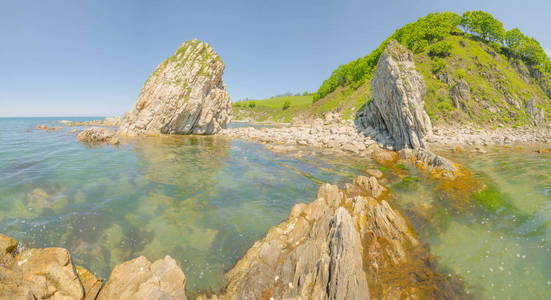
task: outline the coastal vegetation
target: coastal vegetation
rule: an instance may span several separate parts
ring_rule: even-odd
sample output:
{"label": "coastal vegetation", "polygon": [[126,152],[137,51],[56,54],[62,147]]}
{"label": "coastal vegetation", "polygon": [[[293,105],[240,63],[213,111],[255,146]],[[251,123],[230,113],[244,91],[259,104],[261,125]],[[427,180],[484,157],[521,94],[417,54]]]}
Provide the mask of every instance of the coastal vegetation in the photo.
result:
{"label": "coastal vegetation", "polygon": [[[536,125],[536,117],[543,109],[544,121],[548,121],[551,110],[551,61],[537,40],[526,35],[516,28],[505,31],[501,22],[488,13],[481,11],[471,11],[460,15],[452,12],[432,13],[402,27],[397,30],[368,55],[340,66],[322,83],[317,92],[312,95],[312,105],[302,105],[284,115],[275,110],[251,111],[247,113],[241,111],[236,114],[237,118],[245,114],[258,121],[270,120],[288,122],[292,117],[299,116],[306,118],[320,116],[328,112],[337,112],[345,119],[354,119],[359,109],[372,98],[371,83],[379,58],[390,40],[394,39],[412,51],[417,69],[424,77],[426,86],[425,109],[433,123],[470,123],[480,126],[487,126],[488,122],[513,126]],[[283,102],[276,105],[282,107]]]}

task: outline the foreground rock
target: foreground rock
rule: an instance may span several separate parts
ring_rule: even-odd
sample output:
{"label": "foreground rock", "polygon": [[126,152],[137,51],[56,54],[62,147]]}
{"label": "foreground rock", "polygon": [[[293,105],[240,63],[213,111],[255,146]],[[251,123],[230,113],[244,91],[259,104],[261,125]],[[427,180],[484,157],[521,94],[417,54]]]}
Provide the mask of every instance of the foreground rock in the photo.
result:
{"label": "foreground rock", "polygon": [[111,130],[111,129],[95,127],[91,127],[83,131],[77,135],[77,140],[81,142],[92,144],[100,144],[105,143],[115,145],[119,144],[119,141],[116,135],[115,131]]}
{"label": "foreground rock", "polygon": [[373,93],[373,101],[367,103],[363,111],[359,112],[358,124],[366,130],[373,129],[386,133],[392,138],[394,149],[399,150],[405,148],[420,148],[426,146],[424,138],[431,133],[431,122],[424,109],[424,101],[426,89],[423,76],[416,70],[412,52],[392,39],[378,61],[375,73],[371,82]]}
{"label": "foreground rock", "polygon": [[137,258],[119,265],[114,268],[109,280],[98,296],[97,300],[120,299],[187,299],[184,291],[186,278],[184,274],[172,257],[166,256],[164,259],[155,261],[153,264],[143,256]]}
{"label": "foreground rock", "polygon": [[246,254],[226,276],[229,283],[220,299],[429,299],[449,299],[466,298],[461,284],[454,278],[440,275],[427,246],[421,244],[403,217],[384,200],[387,190],[378,183],[375,177],[364,177],[360,176],[344,190],[329,184],[322,185],[315,201],[309,204],[298,204],[293,208],[287,221],[270,229],[265,238],[255,243]]}
{"label": "foreground rock", "polygon": [[151,263],[143,256],[116,266],[107,284],[102,288],[102,281],[84,268],[73,264],[70,253],[66,249],[58,248],[29,249],[19,252],[17,241],[0,233],[0,299],[83,299],[87,300],[98,299],[151,299],[155,300],[168,299],[187,299],[184,293],[185,283],[185,275],[173,259],[167,256],[163,259]]}
{"label": "foreground rock", "polygon": [[29,249],[17,254],[17,242],[7,236],[0,234],[0,280],[0,298],[5,299],[47,299],[51,298],[60,299],[83,299],[85,294],[81,283],[72,263],[71,257],[69,253],[66,249],[59,248]]}
{"label": "foreground rock", "polygon": [[154,135],[163,134],[214,134],[226,127],[231,118],[231,99],[222,80],[225,64],[209,45],[195,39],[184,43],[179,47],[175,54],[160,64],[146,82],[133,108],[125,114],[121,121],[119,132],[120,136]]}

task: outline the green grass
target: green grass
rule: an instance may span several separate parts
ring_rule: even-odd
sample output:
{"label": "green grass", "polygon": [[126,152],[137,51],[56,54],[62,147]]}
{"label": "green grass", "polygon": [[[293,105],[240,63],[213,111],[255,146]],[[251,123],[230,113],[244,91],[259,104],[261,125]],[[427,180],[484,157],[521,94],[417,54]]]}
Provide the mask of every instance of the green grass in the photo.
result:
{"label": "green grass", "polygon": [[[259,121],[290,122],[295,117],[307,111],[312,105],[312,95],[307,96],[293,96],[272,98],[260,100],[256,100],[242,101],[233,103],[233,109],[234,117],[237,119],[248,118],[246,117],[252,115],[254,120]],[[289,108],[284,109],[284,106],[286,102],[290,104]],[[249,103],[255,102],[254,107],[249,107]]]}
{"label": "green grass", "polygon": [[[446,37],[443,41],[450,46],[445,56],[430,56],[430,47],[413,55],[417,69],[424,77],[426,86],[425,109],[433,123],[455,124],[470,123],[483,127],[494,126],[501,124],[518,127],[532,125],[531,119],[524,104],[534,96],[537,100],[536,106],[545,110],[548,122],[551,115],[551,101],[535,79],[531,77],[526,81],[513,65],[517,64],[525,68],[524,62],[519,59],[508,57],[501,53],[501,46],[483,41],[468,34],[457,34]],[[287,122],[298,115],[307,118],[319,117],[328,112],[338,112],[346,119],[353,119],[360,108],[372,98],[371,83],[368,81],[362,84],[339,87],[314,103],[311,96],[297,96],[276,98],[254,101],[258,104],[254,109],[242,108],[248,102],[240,102],[241,108],[234,106],[235,119],[248,115],[259,121],[270,121]],[[471,98],[463,107],[455,107],[450,92],[458,81],[464,79],[469,86]],[[449,84],[438,78],[444,73],[454,81]],[[292,103],[289,109],[283,110],[283,103],[288,100]],[[518,103],[518,107],[506,101],[506,98],[512,98]]]}

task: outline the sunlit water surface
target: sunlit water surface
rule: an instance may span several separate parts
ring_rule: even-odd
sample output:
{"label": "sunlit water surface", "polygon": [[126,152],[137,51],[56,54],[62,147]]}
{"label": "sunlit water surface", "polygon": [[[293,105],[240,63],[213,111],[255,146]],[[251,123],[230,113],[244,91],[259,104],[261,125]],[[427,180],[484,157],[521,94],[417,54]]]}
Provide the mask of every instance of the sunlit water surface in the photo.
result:
{"label": "sunlit water surface", "polygon": [[[272,153],[259,144],[216,137],[186,137],[124,140],[120,146],[90,146],[77,142],[68,129],[57,132],[27,131],[39,124],[59,125],[58,118],[0,119],[0,231],[17,239],[26,247],[64,247],[70,250],[76,263],[84,266],[106,279],[115,265],[142,254],[152,261],[169,255],[176,259],[186,274],[188,293],[219,289],[224,283],[224,274],[254,242],[287,217],[294,203],[313,201],[321,182],[342,185],[367,168],[378,167],[370,159],[322,154],[310,155],[311,149],[303,149],[306,155],[299,157]],[[551,298],[551,155],[534,153],[532,149],[516,149],[494,148],[487,154],[456,153],[440,150],[443,154],[475,170],[477,177],[496,188],[513,207],[509,209],[488,210],[473,204],[468,210],[456,211],[436,189],[439,185],[411,168],[383,169],[386,176],[382,182],[393,189],[396,196],[390,199],[405,214],[439,259],[442,270],[456,273],[465,279],[468,292],[477,299],[502,299]],[[419,209],[429,212],[427,220],[419,220]],[[406,176],[420,180],[404,180]],[[75,121],[86,119],[66,118]]]}

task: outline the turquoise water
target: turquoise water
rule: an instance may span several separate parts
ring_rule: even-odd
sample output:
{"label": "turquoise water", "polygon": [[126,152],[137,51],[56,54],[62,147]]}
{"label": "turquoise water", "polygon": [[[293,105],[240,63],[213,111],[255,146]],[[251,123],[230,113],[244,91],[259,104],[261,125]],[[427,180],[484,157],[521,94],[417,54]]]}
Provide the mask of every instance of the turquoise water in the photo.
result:
{"label": "turquoise water", "polygon": [[[171,255],[180,263],[188,279],[187,288],[191,294],[220,288],[224,283],[223,275],[250,246],[273,226],[284,220],[295,203],[313,201],[320,183],[325,182],[342,185],[369,167],[378,167],[369,159],[313,153],[305,147],[301,157],[274,154],[258,144],[218,137],[181,137],[123,140],[120,146],[90,146],[77,142],[69,127],[56,133],[32,129],[42,122],[54,126],[60,118],[0,119],[0,231],[17,239],[26,247],[64,247],[70,249],[76,263],[84,266],[106,279],[115,265],[142,254],[152,260]],[[384,170],[386,177],[380,181],[393,189],[395,197],[390,199],[408,218],[438,258],[443,271],[453,272],[464,278],[468,292],[476,299],[551,299],[551,153],[535,153],[533,148],[520,149],[492,148],[488,154],[456,153],[444,149],[439,152],[473,169],[475,176],[493,189],[493,194],[503,205],[495,209],[480,206],[471,195],[465,198],[466,205],[457,205],[456,197],[441,192],[440,183],[422,175],[411,166]],[[75,122],[84,118],[66,118]]]}
{"label": "turquoise water", "polygon": [[[352,165],[348,160],[329,157],[314,158],[310,157],[298,158],[274,154],[257,144],[217,137],[154,138],[123,141],[120,146],[90,146],[77,142],[74,134],[69,133],[70,128],[55,132],[32,130],[36,125],[44,123],[59,127],[58,118],[44,119],[0,119],[0,232],[10,235],[27,247],[64,247],[70,250],[76,263],[84,266],[106,279],[115,265],[142,254],[152,260],[170,255],[178,261],[185,272],[189,291],[206,291],[219,288],[223,283],[223,275],[249,247],[271,227],[286,219],[293,205],[300,202],[310,202],[315,198],[320,181],[343,185],[371,163],[364,160]],[[64,118],[75,121],[86,119]]]}
{"label": "turquoise water", "polygon": [[[476,178],[493,188],[493,197],[506,203],[495,210],[480,206],[471,196],[471,205],[458,209],[447,196],[438,191],[438,183],[427,181],[404,189],[395,189],[398,195],[397,200],[402,208],[411,219],[420,234],[431,246],[432,253],[439,257],[439,262],[443,269],[452,271],[465,279],[467,290],[476,299],[551,299],[551,153],[537,154],[533,146],[525,149],[497,147],[487,149],[489,154],[459,153],[444,150],[440,153],[474,170]],[[415,219],[416,213],[420,210],[430,213],[429,219]]]}

